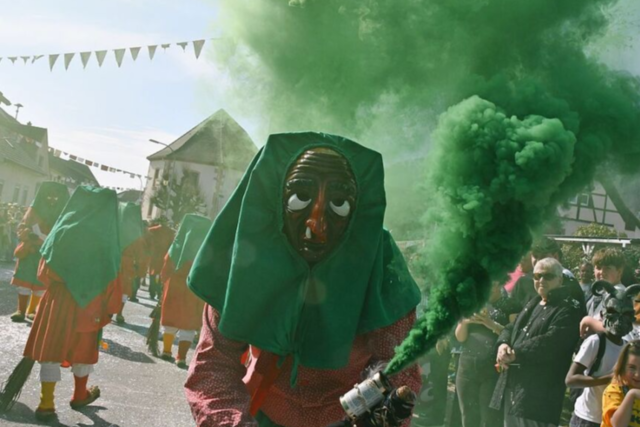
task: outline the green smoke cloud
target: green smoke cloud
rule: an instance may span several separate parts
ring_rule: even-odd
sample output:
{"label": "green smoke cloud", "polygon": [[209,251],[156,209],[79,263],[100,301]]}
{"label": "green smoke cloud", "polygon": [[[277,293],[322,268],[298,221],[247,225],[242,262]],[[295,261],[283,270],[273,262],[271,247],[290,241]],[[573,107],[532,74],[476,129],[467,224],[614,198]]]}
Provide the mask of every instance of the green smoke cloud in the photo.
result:
{"label": "green smoke cloud", "polygon": [[[293,0],[222,0],[218,2],[221,22],[228,42],[214,54],[228,79],[231,111],[270,117],[265,133],[296,130],[318,130],[343,134],[384,153],[387,164],[429,154],[425,178],[404,175],[408,189],[418,178],[426,191],[414,198],[389,194],[390,211],[401,199],[409,206],[425,204],[428,210],[425,228],[430,244],[425,261],[435,278],[426,315],[420,319],[387,370],[397,371],[434,345],[436,338],[449,331],[460,316],[468,316],[484,304],[492,280],[513,269],[530,244],[532,236],[559,205],[591,183],[598,166],[632,172],[640,162],[639,83],[635,77],[614,71],[584,53],[607,31],[617,0],[414,0],[402,2],[391,0]],[[437,116],[445,111],[432,135]]]}

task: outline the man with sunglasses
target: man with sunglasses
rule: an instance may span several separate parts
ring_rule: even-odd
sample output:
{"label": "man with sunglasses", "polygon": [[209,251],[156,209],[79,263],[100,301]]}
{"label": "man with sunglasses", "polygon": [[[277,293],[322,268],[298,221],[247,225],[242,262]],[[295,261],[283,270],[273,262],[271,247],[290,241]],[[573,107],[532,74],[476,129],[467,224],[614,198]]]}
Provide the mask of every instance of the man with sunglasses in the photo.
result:
{"label": "man with sunglasses", "polygon": [[563,268],[555,258],[545,258],[537,262],[534,267],[533,280],[537,296],[529,301],[514,323],[507,326],[498,338],[497,365],[502,372],[494,393],[491,404],[494,409],[504,409],[505,419],[504,427],[544,427],[557,426],[561,415],[565,389],[564,377],[571,363],[571,357],[579,339],[578,326],[582,315],[580,303],[572,295],[571,289],[567,286],[563,286]]}

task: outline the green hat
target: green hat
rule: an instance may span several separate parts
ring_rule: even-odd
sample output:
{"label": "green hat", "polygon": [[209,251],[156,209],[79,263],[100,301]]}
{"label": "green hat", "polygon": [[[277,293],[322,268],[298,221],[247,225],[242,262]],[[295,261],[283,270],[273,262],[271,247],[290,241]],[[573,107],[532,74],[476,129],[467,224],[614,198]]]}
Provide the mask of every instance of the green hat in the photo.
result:
{"label": "green hat", "polygon": [[120,202],[118,206],[118,212],[120,236],[121,251],[123,251],[131,244],[143,235],[145,231],[145,227],[142,218],[140,205],[130,202]]}
{"label": "green hat", "polygon": [[168,252],[176,270],[178,270],[186,263],[194,260],[198,251],[204,240],[211,225],[211,219],[195,214],[186,214],[183,218],[176,236],[171,245]]}
{"label": "green hat", "polygon": [[[385,201],[383,164],[380,154],[342,137],[319,133],[273,134],[253,160],[237,188],[216,219],[195,261],[187,282],[191,290],[220,312],[219,330],[228,338],[248,343],[281,356],[294,355],[294,362],[310,368],[336,369],[347,365],[355,336],[390,325],[413,310],[420,300],[420,294],[393,239],[383,227]],[[343,154],[355,176],[358,191],[356,205],[342,241],[334,252],[311,268],[291,246],[283,230],[283,193],[286,174],[293,162],[305,151],[315,147],[327,147]]]}
{"label": "green hat", "polygon": [[120,267],[120,256],[117,194],[112,190],[79,185],[69,200],[54,227],[44,242],[40,251],[47,265],[63,279],[67,288],[79,306],[84,307],[107,288],[108,284],[116,278]]}
{"label": "green hat", "polygon": [[[45,232],[51,229],[58,218],[69,198],[69,193],[67,187],[60,183],[47,181],[41,183],[36,195],[30,207],[35,213],[40,220],[42,220],[47,230],[42,230]],[[46,199],[51,196],[56,196],[57,200],[54,204],[50,204]]]}

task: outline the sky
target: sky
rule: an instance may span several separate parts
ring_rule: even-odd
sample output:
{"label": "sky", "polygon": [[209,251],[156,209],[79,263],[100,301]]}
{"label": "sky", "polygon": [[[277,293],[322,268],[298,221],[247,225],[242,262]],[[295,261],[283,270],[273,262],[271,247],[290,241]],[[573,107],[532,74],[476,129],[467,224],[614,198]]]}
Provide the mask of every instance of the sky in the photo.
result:
{"label": "sky", "polygon": [[[209,39],[225,37],[216,26],[216,0],[113,0],[100,2],[73,0],[38,0],[22,1],[0,0],[0,90],[11,102],[23,104],[18,119],[48,129],[50,146],[102,164],[146,176],[148,168],[146,157],[163,147],[150,143],[149,138],[169,143],[221,108],[225,108],[247,131],[257,145],[263,144],[265,117],[247,116],[224,103],[225,83],[229,76],[219,73],[212,59],[214,50],[224,42]],[[630,5],[635,0],[622,0],[628,7],[616,19],[623,21],[617,27],[625,30],[608,36],[597,53],[609,65],[640,75],[640,43],[628,34],[638,34],[635,16],[640,18],[640,7]],[[61,54],[53,70],[49,71],[48,54],[103,50],[110,49],[103,65],[99,67],[94,55],[84,70],[79,55],[75,56],[67,71]],[[126,175],[93,170],[101,185],[140,189],[143,183]],[[122,66],[118,68],[112,49],[142,46],[138,59],[135,63],[127,50]],[[174,43],[207,38],[201,57],[196,59],[191,43],[184,51]],[[165,52],[159,47],[154,58],[150,62],[146,45],[173,43]],[[17,60],[13,65],[7,56],[46,55],[34,63]],[[15,114],[15,107],[5,107],[9,113]]]}
{"label": "sky", "polygon": [[[105,2],[31,0],[27,2],[0,0],[0,90],[13,104],[21,103],[18,120],[48,129],[50,146],[102,164],[146,176],[148,168],[147,156],[162,148],[148,139],[169,143],[225,105],[202,92],[203,82],[216,82],[215,68],[207,58],[216,42],[209,39],[221,36],[215,27],[215,5],[201,0],[182,1],[162,0],[112,0]],[[50,72],[47,54],[102,50],[143,46],[135,63],[127,50],[121,68],[117,66],[113,51],[109,51],[103,64],[100,68],[93,55],[84,70],[79,55],[75,56],[65,71],[63,55]],[[141,181],[122,174],[104,172],[91,168],[102,186],[141,189]],[[192,44],[188,45],[185,51],[174,43],[207,38],[200,58],[196,59]],[[159,46],[153,60],[149,59],[146,45],[173,43],[165,52]],[[13,65],[7,56],[46,55],[33,63],[18,59]],[[2,106],[11,114],[15,115],[15,107]],[[250,132],[251,122],[246,125],[238,120]]]}

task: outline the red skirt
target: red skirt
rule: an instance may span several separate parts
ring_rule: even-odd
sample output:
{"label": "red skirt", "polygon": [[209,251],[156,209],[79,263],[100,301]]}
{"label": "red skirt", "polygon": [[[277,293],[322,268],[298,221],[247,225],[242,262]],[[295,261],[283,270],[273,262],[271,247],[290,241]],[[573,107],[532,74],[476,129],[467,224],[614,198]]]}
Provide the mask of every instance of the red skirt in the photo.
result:
{"label": "red skirt", "polygon": [[162,304],[161,325],[165,326],[174,327],[183,330],[199,330],[202,325],[202,319],[204,306],[204,302],[199,298],[187,287],[186,280],[192,263],[186,263],[176,272],[169,256],[166,256],[162,277],[166,279],[164,283]]}
{"label": "red skirt", "polygon": [[40,272],[39,279],[48,285],[47,291],[40,302],[28,339],[23,355],[39,362],[46,362],[93,364],[97,363],[100,333],[102,327],[110,322],[110,315],[118,312],[121,300],[121,289],[117,281],[111,282],[106,290],[83,309],[75,301],[60,278],[42,262]]}

